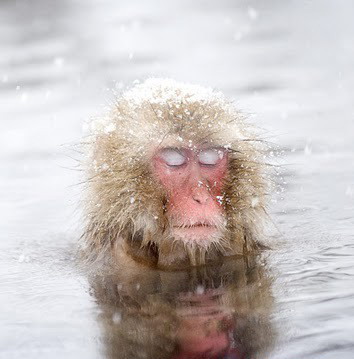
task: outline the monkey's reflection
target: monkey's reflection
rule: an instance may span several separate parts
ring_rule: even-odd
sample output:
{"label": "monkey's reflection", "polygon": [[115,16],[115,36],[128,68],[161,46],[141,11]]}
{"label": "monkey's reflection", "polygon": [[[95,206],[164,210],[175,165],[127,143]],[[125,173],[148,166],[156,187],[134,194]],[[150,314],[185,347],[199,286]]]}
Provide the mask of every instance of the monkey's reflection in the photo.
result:
{"label": "monkey's reflection", "polygon": [[102,341],[106,358],[187,359],[216,358],[241,359],[263,357],[271,349],[274,338],[274,332],[269,319],[272,307],[271,280],[263,266],[247,262],[243,259],[230,259],[219,265],[176,272],[165,272],[141,267],[120,269],[108,275],[96,275],[91,278],[93,293],[101,310],[99,319],[102,329]]}

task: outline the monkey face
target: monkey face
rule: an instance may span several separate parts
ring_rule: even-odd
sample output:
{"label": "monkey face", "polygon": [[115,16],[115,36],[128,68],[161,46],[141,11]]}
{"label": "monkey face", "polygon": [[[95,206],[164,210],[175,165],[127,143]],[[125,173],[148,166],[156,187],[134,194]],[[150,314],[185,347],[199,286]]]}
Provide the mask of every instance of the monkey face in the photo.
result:
{"label": "monkey face", "polygon": [[166,213],[170,226],[171,235],[176,239],[181,240],[186,243],[192,243],[208,247],[211,242],[216,241],[222,236],[225,229],[226,222],[223,204],[223,186],[228,164],[228,153],[224,148],[204,146],[196,147],[166,147],[158,150],[153,158],[153,172],[162,186],[167,195]]}

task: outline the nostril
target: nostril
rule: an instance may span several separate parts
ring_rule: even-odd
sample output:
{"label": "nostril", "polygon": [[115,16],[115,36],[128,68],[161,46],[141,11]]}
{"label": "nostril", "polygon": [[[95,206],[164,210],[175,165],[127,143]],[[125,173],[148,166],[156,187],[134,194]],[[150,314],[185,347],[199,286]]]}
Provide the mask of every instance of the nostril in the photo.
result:
{"label": "nostril", "polygon": [[203,186],[197,185],[199,186],[194,187],[192,190],[191,196],[194,201],[201,205],[206,205],[209,201],[211,197],[211,194],[209,193],[209,189]]}
{"label": "nostril", "polygon": [[210,197],[207,195],[195,195],[192,197],[194,201],[200,204],[206,204],[209,200]]}

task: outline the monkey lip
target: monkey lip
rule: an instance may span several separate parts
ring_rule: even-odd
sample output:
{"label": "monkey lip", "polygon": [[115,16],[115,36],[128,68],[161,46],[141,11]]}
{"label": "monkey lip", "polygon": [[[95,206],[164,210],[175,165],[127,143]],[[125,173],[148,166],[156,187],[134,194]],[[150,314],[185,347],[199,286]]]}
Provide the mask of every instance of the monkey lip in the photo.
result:
{"label": "monkey lip", "polygon": [[191,224],[187,224],[177,225],[173,226],[173,231],[179,236],[191,236],[195,238],[207,237],[208,236],[215,234],[218,230],[217,226],[213,224],[200,222],[196,222],[198,223]]}
{"label": "monkey lip", "polygon": [[176,225],[172,226],[175,228],[182,229],[187,229],[204,228],[208,228],[215,229],[217,228],[216,225],[214,225],[210,223],[201,222],[197,222],[192,224],[186,224]]}

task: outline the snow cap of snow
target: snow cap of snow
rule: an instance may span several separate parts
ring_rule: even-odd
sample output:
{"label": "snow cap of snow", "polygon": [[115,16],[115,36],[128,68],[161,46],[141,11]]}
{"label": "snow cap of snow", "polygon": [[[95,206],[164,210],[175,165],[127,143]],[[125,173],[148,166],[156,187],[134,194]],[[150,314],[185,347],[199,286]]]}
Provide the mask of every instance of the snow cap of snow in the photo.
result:
{"label": "snow cap of snow", "polygon": [[215,91],[210,87],[205,87],[198,85],[181,82],[167,78],[148,78],[145,82],[136,85],[127,91],[122,95],[122,99],[128,101],[136,106],[138,106],[148,102],[152,104],[177,103],[190,102],[211,103],[218,102],[226,106],[227,103],[223,94],[219,91]]}

